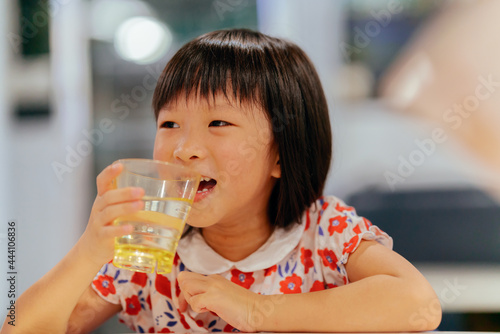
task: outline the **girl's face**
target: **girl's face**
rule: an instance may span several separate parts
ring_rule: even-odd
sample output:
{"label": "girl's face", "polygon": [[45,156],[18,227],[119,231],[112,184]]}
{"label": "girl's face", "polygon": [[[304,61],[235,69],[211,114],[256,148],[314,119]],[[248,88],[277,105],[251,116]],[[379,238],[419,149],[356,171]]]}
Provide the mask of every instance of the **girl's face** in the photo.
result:
{"label": "girl's face", "polygon": [[154,150],[154,159],[185,165],[190,167],[203,176],[188,220],[189,224],[196,227],[207,227],[216,224],[236,224],[255,217],[267,217],[267,208],[271,192],[277,178],[281,176],[278,154],[272,136],[271,126],[263,110],[249,104],[240,105],[237,101],[229,101],[222,95],[218,94],[213,101],[191,97],[186,101],[182,95],[176,102],[166,106],[159,112]]}

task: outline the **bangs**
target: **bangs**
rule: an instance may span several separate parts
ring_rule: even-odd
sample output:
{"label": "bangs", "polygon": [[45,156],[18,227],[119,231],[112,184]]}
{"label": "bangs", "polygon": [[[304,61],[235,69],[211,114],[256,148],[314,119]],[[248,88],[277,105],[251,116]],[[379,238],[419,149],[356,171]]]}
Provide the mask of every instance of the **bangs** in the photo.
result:
{"label": "bangs", "polygon": [[184,95],[186,99],[192,96],[205,99],[209,101],[214,98],[216,94],[222,94],[229,100],[233,100],[242,103],[249,103],[264,107],[263,102],[265,98],[262,92],[266,91],[270,77],[269,68],[266,64],[265,49],[262,44],[262,35],[252,32],[236,31],[220,31],[215,34],[204,35],[190,42],[180,49],[167,65],[159,79],[153,98],[153,108],[157,119],[160,110],[166,105],[180,98]]}

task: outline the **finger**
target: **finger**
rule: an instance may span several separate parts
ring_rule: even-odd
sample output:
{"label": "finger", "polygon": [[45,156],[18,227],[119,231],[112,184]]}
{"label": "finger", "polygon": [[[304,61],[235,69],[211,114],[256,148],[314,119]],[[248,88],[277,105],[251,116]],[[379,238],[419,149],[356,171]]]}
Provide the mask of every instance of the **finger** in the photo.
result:
{"label": "finger", "polygon": [[206,292],[208,288],[208,284],[204,276],[199,274],[184,271],[179,273],[178,277],[179,287],[184,296],[187,303],[191,304],[191,298],[196,295]]}
{"label": "finger", "polygon": [[115,163],[105,168],[98,176],[96,180],[98,195],[102,195],[109,190],[116,188],[112,181],[121,173],[123,169],[123,165],[119,163]]}
{"label": "finger", "polygon": [[178,275],[178,280],[180,285],[181,283],[182,282],[192,280],[205,280],[206,278],[206,276],[204,275],[188,271],[181,271]]}
{"label": "finger", "polygon": [[202,288],[206,283],[206,276],[196,273],[185,271],[179,272],[178,279],[179,286],[181,290],[187,292],[191,295],[199,293],[203,290]]}
{"label": "finger", "polygon": [[123,216],[135,213],[144,208],[144,203],[141,199],[136,201],[128,202],[116,204],[108,206],[98,213],[96,217],[96,221],[101,225],[109,225],[116,219]]}
{"label": "finger", "polygon": [[188,304],[185,297],[183,292],[181,291],[178,298],[178,308],[180,312],[185,312],[187,310]]}
{"label": "finger", "polygon": [[106,207],[110,205],[122,203],[124,202],[140,200],[144,196],[145,192],[143,188],[135,187],[127,187],[118,189],[110,190],[105,193],[97,198],[94,204],[94,209],[98,211],[102,211]]}
{"label": "finger", "polygon": [[101,231],[102,236],[108,239],[110,238],[119,237],[130,234],[133,232],[134,227],[131,225],[125,225],[117,226],[111,225],[109,226],[105,226]]}
{"label": "finger", "polygon": [[206,294],[198,294],[196,295],[191,297],[190,301],[190,305],[194,312],[201,313],[211,311],[207,306],[205,302],[206,300]]}
{"label": "finger", "polygon": [[191,297],[198,294],[206,292],[208,287],[206,283],[206,282],[201,281],[197,280],[190,280],[188,281],[184,281],[184,283],[179,283],[180,288],[184,295],[187,301],[190,302],[190,297]]}

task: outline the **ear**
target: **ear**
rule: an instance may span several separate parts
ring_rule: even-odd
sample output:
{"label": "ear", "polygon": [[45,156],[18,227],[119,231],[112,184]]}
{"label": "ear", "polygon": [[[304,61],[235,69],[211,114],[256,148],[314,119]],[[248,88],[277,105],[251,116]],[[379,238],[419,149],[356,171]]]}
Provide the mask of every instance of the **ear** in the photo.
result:
{"label": "ear", "polygon": [[271,175],[272,177],[277,178],[281,178],[281,168],[279,156],[277,153],[276,157],[275,162],[272,168]]}

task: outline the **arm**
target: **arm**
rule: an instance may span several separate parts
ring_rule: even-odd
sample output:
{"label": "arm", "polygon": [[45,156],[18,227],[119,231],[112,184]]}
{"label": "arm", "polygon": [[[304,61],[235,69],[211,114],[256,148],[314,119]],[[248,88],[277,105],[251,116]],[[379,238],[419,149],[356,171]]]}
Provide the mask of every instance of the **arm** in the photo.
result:
{"label": "arm", "polygon": [[278,331],[353,332],[392,332],[433,330],[439,325],[441,318],[441,307],[438,299],[429,283],[411,264],[398,254],[373,241],[362,241],[358,249],[350,256],[345,268],[352,283],[337,288],[310,293],[279,296],[284,300],[276,303],[275,312],[268,317],[264,317],[261,326],[265,331]]}
{"label": "arm", "polygon": [[16,302],[16,322],[15,327],[8,324],[8,317],[2,328],[1,334],[14,332],[19,333],[62,333],[76,329],[78,325],[85,324],[85,329],[94,328],[112,315],[120,310],[121,306],[99,301],[100,297],[91,289],[90,285],[95,275],[103,265],[113,257],[114,237],[131,233],[132,226],[113,226],[112,221],[121,215],[136,212],[142,208],[143,202],[139,200],[145,192],[141,189],[133,188],[113,189],[112,181],[121,171],[123,167],[119,165],[107,167],[97,178],[98,194],[94,203],[87,228],[77,243],[58,264],[22,294]]}
{"label": "arm", "polygon": [[70,317],[66,333],[89,333],[94,330],[100,325],[117,313],[122,309],[121,305],[109,303],[103,299],[93,290],[91,286],[88,287],[80,298]]}
{"label": "arm", "polygon": [[[20,296],[16,302],[16,327],[8,325],[6,320],[1,333],[67,333],[74,333],[76,328],[80,332],[86,332],[94,328],[121,309],[121,305],[114,305],[106,302],[95,293],[89,285],[96,273],[101,267],[93,261],[89,261],[88,257],[82,254],[78,244],[50,271]],[[91,293],[95,294],[94,298]]]}
{"label": "arm", "polygon": [[220,277],[201,277],[196,274],[183,272],[179,277],[179,283],[185,299],[196,312],[213,311],[235,327],[247,331],[306,332],[378,332],[431,330],[437,327],[441,318],[441,310],[439,302],[432,288],[422,275],[407,261],[396,253],[373,241],[363,241],[349,259],[346,268],[351,284],[327,290],[299,294],[264,296],[255,294]]}

